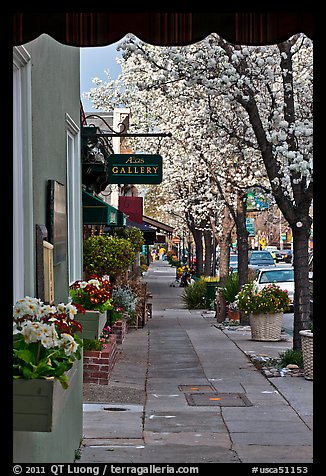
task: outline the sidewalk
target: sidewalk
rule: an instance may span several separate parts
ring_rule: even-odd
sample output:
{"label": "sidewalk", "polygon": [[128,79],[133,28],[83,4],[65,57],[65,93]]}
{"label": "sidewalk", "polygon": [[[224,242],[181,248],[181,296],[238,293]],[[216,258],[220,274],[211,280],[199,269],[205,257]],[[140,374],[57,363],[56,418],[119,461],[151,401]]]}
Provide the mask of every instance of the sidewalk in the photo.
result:
{"label": "sidewalk", "polygon": [[250,340],[250,330],[230,330],[218,328],[212,312],[184,310],[180,296],[184,288],[169,287],[175,276],[175,270],[166,262],[157,261],[151,265],[144,277],[153,296],[153,317],[144,328],[129,332],[121,347],[121,356],[115,366],[108,385],[88,393],[87,402],[84,398],[84,435],[80,463],[282,463],[312,463],[312,442],[312,396],[313,383],[300,376],[292,376],[266,378],[248,357],[248,353],[277,357],[279,353],[292,346],[291,338],[278,342],[255,342]]}

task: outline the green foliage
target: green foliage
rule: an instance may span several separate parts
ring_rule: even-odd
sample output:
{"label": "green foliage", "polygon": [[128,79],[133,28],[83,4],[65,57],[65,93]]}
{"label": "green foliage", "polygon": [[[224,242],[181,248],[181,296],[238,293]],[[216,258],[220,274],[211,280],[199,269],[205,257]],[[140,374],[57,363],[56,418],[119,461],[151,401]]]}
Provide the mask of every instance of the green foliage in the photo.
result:
{"label": "green foliage", "polygon": [[82,342],[77,336],[73,336],[75,341],[79,347],[75,352],[68,355],[62,347],[58,346],[50,348],[45,348],[40,341],[36,342],[25,342],[23,334],[17,334],[13,336],[13,379],[23,378],[24,379],[35,379],[52,377],[57,379],[65,390],[68,386],[68,379],[66,372],[71,369],[75,360],[81,358],[80,348],[82,347]]}
{"label": "green foliage", "polygon": [[206,301],[206,282],[202,279],[200,279],[186,287],[184,289],[181,295],[181,299],[185,304],[188,309],[204,309]]}
{"label": "green foliage", "polygon": [[128,227],[124,228],[120,228],[114,231],[113,234],[114,237],[123,238],[129,240],[132,247],[135,252],[141,251],[142,247],[145,243],[145,240],[144,235],[142,231],[136,227]]}
{"label": "green foliage", "polygon": [[221,287],[220,288],[220,293],[227,303],[232,303],[234,302],[239,289],[239,277],[237,272],[233,272],[231,273],[230,273],[226,281],[225,286]]}
{"label": "green foliage", "polygon": [[129,239],[105,235],[96,235],[88,238],[84,241],[84,258],[83,262],[84,270],[87,274],[107,275],[115,277],[122,273],[126,272],[134,261],[136,257],[136,253]]}
{"label": "green foliage", "polygon": [[83,345],[84,351],[93,351],[91,350],[98,351],[102,351],[104,347],[104,343],[97,339],[83,339]]}
{"label": "green foliage", "polygon": [[292,349],[288,349],[284,352],[279,354],[280,360],[280,366],[285,367],[289,364],[294,364],[298,365],[299,368],[303,368],[303,356],[301,351],[299,350]]}

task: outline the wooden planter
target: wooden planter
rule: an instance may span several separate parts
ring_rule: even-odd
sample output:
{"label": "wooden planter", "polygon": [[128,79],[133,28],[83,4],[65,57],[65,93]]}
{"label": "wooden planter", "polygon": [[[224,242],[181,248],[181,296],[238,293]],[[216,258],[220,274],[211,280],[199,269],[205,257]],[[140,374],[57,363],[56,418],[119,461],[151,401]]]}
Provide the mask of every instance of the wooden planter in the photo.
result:
{"label": "wooden planter", "polygon": [[301,345],[304,364],[304,377],[308,380],[313,380],[313,333],[309,330],[303,330],[299,332],[301,339]]}
{"label": "wooden planter", "polygon": [[61,413],[69,397],[71,389],[75,384],[75,380],[77,377],[77,363],[75,363],[71,369],[67,372],[69,383],[68,388],[64,389],[59,381],[53,378],[45,379],[18,379],[13,381],[13,431],[19,431],[42,432],[51,432],[55,424],[57,418]]}
{"label": "wooden planter", "polygon": [[85,314],[80,313],[76,315],[76,320],[81,323],[83,327],[83,331],[80,335],[81,338],[86,339],[98,339],[107,321],[107,312],[101,313],[98,311],[90,310],[86,310]]}
{"label": "wooden planter", "polygon": [[250,318],[251,336],[252,340],[263,341],[279,341],[281,338],[281,334],[283,317],[283,313],[265,314],[251,314]]}

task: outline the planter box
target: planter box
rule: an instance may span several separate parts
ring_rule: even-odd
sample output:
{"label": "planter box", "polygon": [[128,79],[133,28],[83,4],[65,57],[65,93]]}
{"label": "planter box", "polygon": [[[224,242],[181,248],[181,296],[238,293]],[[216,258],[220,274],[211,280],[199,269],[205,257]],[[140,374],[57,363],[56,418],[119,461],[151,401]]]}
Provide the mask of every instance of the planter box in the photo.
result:
{"label": "planter box", "polygon": [[113,368],[117,360],[118,354],[117,344],[115,335],[111,335],[107,347],[101,351],[84,351],[83,362],[83,379],[84,383],[94,383],[103,385],[107,385],[109,381]]}
{"label": "planter box", "polygon": [[301,345],[303,357],[304,365],[304,377],[308,380],[313,380],[313,332],[307,330],[298,331],[301,337]]}
{"label": "planter box", "polygon": [[18,379],[13,381],[13,431],[19,431],[42,432],[51,432],[55,424],[57,417],[61,414],[62,410],[65,405],[77,374],[77,366],[75,363],[72,368],[66,373],[69,379],[69,385],[67,389],[63,388],[58,380],[52,378],[46,379]]}
{"label": "planter box", "polygon": [[251,334],[252,340],[263,341],[279,341],[281,338],[281,334],[283,317],[283,313],[277,313],[273,314],[258,314],[250,315],[250,320]]}
{"label": "planter box", "polygon": [[126,321],[124,320],[118,320],[113,324],[112,329],[112,331],[115,335],[117,344],[122,344],[125,338],[128,331],[128,325]]}
{"label": "planter box", "polygon": [[77,314],[76,320],[81,323],[83,327],[83,331],[80,335],[81,338],[86,339],[98,339],[107,321],[107,312],[101,313],[98,311],[86,310],[85,314]]}

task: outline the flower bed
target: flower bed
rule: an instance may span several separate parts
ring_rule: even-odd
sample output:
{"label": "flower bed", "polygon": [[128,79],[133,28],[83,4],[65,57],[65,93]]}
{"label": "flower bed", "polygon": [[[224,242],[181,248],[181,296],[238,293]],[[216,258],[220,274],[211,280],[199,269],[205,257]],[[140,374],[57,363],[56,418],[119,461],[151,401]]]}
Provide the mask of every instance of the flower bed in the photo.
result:
{"label": "flower bed", "polygon": [[111,334],[105,347],[102,351],[90,350],[84,351],[83,359],[84,365],[84,371],[83,375],[84,383],[94,383],[104,385],[108,384],[112,371],[117,360],[118,354],[117,342],[116,335]]}

